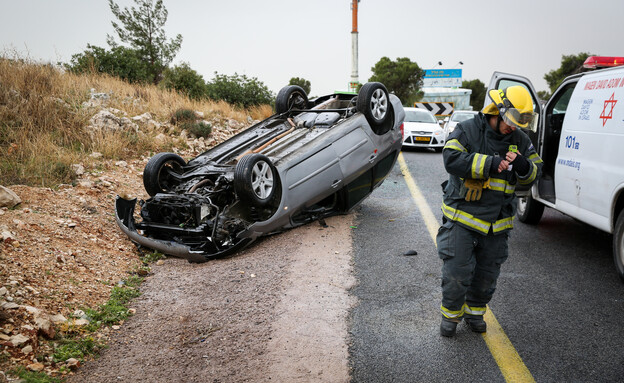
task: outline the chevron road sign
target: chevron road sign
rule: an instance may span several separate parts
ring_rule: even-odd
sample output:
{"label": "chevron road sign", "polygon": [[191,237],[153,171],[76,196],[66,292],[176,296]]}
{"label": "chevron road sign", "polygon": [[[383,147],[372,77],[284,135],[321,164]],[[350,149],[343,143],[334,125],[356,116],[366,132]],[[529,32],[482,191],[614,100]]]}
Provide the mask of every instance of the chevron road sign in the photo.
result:
{"label": "chevron road sign", "polygon": [[446,116],[452,114],[454,107],[454,102],[418,102],[414,103],[414,107],[428,110],[437,116]]}

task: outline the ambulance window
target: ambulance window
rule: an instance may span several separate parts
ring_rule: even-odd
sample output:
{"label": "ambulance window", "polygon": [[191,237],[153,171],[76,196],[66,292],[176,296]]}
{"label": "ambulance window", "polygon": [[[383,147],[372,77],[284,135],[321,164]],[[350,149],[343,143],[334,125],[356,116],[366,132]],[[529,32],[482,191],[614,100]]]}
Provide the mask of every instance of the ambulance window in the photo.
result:
{"label": "ambulance window", "polygon": [[533,101],[533,110],[538,112],[539,108],[538,109],[537,106],[536,101],[530,89],[523,83],[511,80],[505,79],[503,79],[499,82],[498,89],[504,89],[508,87],[513,86],[519,85],[522,86],[529,91],[529,94],[531,94]]}
{"label": "ambulance window", "polygon": [[565,114],[573,92],[576,84],[572,84],[561,92],[557,94],[558,98],[552,107],[552,111],[549,111],[549,113],[556,114]]}

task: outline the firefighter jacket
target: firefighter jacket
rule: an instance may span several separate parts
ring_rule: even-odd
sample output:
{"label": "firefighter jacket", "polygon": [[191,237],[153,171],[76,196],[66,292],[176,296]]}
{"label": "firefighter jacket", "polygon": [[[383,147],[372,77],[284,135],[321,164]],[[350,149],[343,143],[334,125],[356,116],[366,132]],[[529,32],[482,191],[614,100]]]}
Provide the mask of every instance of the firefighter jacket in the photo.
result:
{"label": "firefighter jacket", "polygon": [[[517,206],[515,191],[516,185],[522,185],[528,188],[540,175],[543,162],[536,152],[528,136],[518,128],[508,135],[501,134],[492,129],[488,122],[489,116],[479,113],[475,118],[458,124],[447,140],[443,150],[443,159],[446,170],[449,174],[449,180],[443,184],[444,194],[442,209],[445,218],[470,229],[485,235],[489,233],[499,234],[511,230]],[[498,156],[505,158],[507,152],[515,149],[528,159],[530,171],[526,174],[517,174],[513,169],[500,172],[490,170],[493,157]],[[467,201],[465,197],[465,179],[481,180],[484,186],[478,200]]]}

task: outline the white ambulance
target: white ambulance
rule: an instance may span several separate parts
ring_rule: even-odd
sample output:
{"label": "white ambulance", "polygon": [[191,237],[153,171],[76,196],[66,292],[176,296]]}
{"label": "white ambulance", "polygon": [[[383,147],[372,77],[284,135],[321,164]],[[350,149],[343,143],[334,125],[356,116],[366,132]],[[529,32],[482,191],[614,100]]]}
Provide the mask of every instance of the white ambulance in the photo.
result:
{"label": "white ambulance", "polygon": [[[487,89],[499,89],[514,85],[523,85],[530,91],[534,99],[534,109],[540,114],[536,132],[527,132],[544,163],[542,177],[525,193],[519,191],[518,218],[524,223],[537,224],[540,220],[545,207],[549,207],[604,231],[613,234],[613,252],[616,270],[624,281],[624,166],[619,159],[624,150],[624,65],[624,57],[598,57],[592,56],[584,63],[586,68],[609,68],[576,74],[566,78],[545,104],[541,104],[530,81],[524,77],[495,72]],[[486,99],[484,104],[490,104],[490,100]]]}

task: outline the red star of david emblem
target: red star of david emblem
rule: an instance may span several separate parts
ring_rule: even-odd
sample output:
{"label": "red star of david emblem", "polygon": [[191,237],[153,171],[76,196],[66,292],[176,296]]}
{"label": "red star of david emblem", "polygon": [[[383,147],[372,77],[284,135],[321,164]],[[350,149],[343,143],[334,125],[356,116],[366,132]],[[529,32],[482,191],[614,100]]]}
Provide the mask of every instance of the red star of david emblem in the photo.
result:
{"label": "red star of david emblem", "polygon": [[[604,107],[602,112],[599,118],[603,119],[603,128],[605,125],[607,120],[608,120],[612,119],[612,115],[614,107],[618,100],[614,100],[614,92],[609,99],[605,101],[604,102]],[[606,113],[607,109],[609,105],[610,103],[610,109],[608,113],[607,115]]]}

